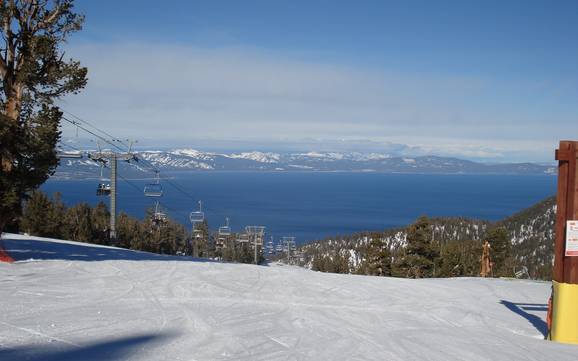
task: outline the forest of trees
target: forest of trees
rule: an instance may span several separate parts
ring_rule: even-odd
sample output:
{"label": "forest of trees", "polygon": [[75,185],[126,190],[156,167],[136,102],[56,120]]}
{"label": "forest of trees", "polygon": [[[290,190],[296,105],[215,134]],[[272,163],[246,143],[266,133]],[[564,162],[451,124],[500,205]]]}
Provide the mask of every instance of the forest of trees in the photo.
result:
{"label": "forest of trees", "polygon": [[491,246],[492,275],[496,277],[512,277],[520,271],[531,278],[549,280],[551,276],[553,254],[555,213],[555,199],[551,197],[529,208],[498,222],[492,222],[460,218],[433,218],[421,217],[413,224],[408,227],[377,232],[365,232],[317,241],[301,246],[300,251],[303,255],[299,264],[317,271],[327,272],[400,277],[436,277],[479,276],[483,241],[488,240]]}
{"label": "forest of trees", "polygon": [[[405,242],[395,243],[389,236],[391,232],[380,233],[376,232],[353,236],[363,241],[354,247],[356,251],[352,253],[349,249],[339,247],[338,244],[345,245],[341,242],[333,242],[334,247],[312,247],[308,245],[303,247],[307,259],[311,259],[311,268],[318,271],[338,273],[350,273],[370,275],[414,278],[435,277],[478,276],[480,271],[480,259],[482,251],[482,239],[456,239],[434,238],[432,230],[435,225],[426,217],[420,217],[416,222],[408,227],[405,236]],[[492,260],[494,264],[494,276],[511,276],[511,269],[512,261],[508,236],[505,228],[501,227],[488,229],[485,239],[489,240],[492,247]]]}
{"label": "forest of trees", "polygon": [[[549,279],[551,270],[553,246],[554,200],[550,198],[517,214],[495,223],[461,218],[433,218],[421,217],[408,227],[377,232],[367,232],[309,243],[300,247],[298,265],[324,272],[417,278],[435,277],[479,276],[483,241],[488,240],[492,248],[493,276],[512,277],[516,271],[527,268],[529,277],[540,279]],[[152,222],[152,208],[142,221],[123,213],[117,217],[117,239],[109,240],[110,213],[103,202],[92,208],[85,202],[66,208],[57,192],[51,199],[40,191],[34,191],[26,203],[18,225],[21,231],[33,235],[66,239],[84,242],[118,246],[124,248],[173,255],[187,255],[233,262],[254,263],[254,253],[249,244],[237,242],[238,235],[231,234],[224,237],[210,231],[206,221],[198,225],[194,234],[182,225],[169,220],[160,228]],[[263,254],[259,252],[259,263],[264,261]]]}
{"label": "forest of trees", "polygon": [[[254,253],[247,244],[239,244],[233,241],[237,238],[235,234],[229,235],[225,240],[225,247],[216,247],[217,234],[210,234],[207,220],[197,226],[195,236],[191,236],[191,232],[182,225],[168,219],[162,226],[155,225],[152,221],[152,209],[148,211],[143,222],[124,213],[120,213],[116,222],[117,238],[113,241],[109,237],[110,214],[106,205],[101,202],[94,207],[90,207],[87,203],[80,203],[71,207],[66,207],[57,193],[51,198],[39,191],[34,191],[26,202],[24,207],[23,214],[18,225],[21,231],[31,235],[64,239],[81,242],[116,246],[128,249],[171,255],[186,255],[204,258],[219,259],[224,261],[250,263],[254,263]],[[261,254],[260,261],[264,260]]]}

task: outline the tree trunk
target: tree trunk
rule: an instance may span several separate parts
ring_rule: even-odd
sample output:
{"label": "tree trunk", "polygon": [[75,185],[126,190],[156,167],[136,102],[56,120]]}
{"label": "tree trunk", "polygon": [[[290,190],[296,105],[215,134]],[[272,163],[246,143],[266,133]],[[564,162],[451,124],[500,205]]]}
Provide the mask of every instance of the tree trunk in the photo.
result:
{"label": "tree trunk", "polygon": [[[4,85],[10,90],[7,95],[7,100],[6,105],[4,110],[4,114],[10,122],[18,122],[19,116],[20,116],[23,88],[22,84],[14,84],[10,81],[4,81]],[[0,153],[1,161],[1,168],[3,172],[11,172],[13,168],[13,155],[8,151],[4,150]]]}

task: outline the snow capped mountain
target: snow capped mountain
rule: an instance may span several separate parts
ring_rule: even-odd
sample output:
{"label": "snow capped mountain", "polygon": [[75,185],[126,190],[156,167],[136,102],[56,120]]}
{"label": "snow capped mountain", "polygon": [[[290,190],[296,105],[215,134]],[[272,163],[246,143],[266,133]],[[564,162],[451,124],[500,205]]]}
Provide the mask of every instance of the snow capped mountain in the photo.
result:
{"label": "snow capped mountain", "polygon": [[[449,158],[434,156],[408,157],[395,157],[383,153],[335,152],[277,153],[256,151],[235,153],[223,153],[205,152],[189,148],[164,151],[154,150],[140,151],[136,155],[142,162],[122,163],[121,167],[125,167],[125,171],[143,172],[152,166],[164,170],[228,170],[271,171],[343,171],[366,172],[403,173],[439,173],[488,174],[553,174],[553,167],[549,167],[530,163],[510,164],[485,164],[454,158]],[[81,159],[62,159],[57,175],[73,176],[77,173],[92,172],[97,165],[85,157]]]}
{"label": "snow capped mountain", "polygon": [[151,152],[142,152],[138,154],[139,157],[149,162],[158,168],[191,169],[195,169],[210,170],[214,169],[213,163],[215,159],[209,155],[209,154],[195,151],[183,150],[176,150],[178,151],[166,152],[159,152],[155,151]]}
{"label": "snow capped mountain", "polygon": [[224,156],[235,159],[244,159],[251,160],[262,163],[277,163],[280,161],[281,155],[277,153],[270,153],[272,152],[265,153],[257,151],[251,152],[245,152],[238,154],[224,155]]}
{"label": "snow capped mountain", "polygon": [[362,162],[363,161],[375,161],[387,159],[391,158],[391,156],[387,154],[377,153],[367,153],[351,152],[347,153],[333,152],[309,152],[307,153],[301,153],[291,154],[290,157],[293,160],[314,159],[318,160],[331,162],[345,160]]}
{"label": "snow capped mountain", "polygon": [[197,150],[191,149],[177,149],[169,152],[170,154],[184,156],[197,159],[208,160],[212,160],[217,154],[213,153],[203,152]]}

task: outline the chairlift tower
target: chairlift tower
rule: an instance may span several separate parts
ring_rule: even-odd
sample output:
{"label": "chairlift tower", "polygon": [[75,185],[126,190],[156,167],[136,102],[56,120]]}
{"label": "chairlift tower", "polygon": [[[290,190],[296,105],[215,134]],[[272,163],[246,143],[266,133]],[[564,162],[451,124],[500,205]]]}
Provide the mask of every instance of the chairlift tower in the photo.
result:
{"label": "chairlift tower", "polygon": [[245,230],[250,242],[252,241],[254,249],[254,263],[258,265],[258,246],[263,247],[263,241],[265,226],[245,226]]}
{"label": "chairlift tower", "polygon": [[[130,141],[128,152],[124,153],[120,153],[112,151],[102,151],[98,144],[98,151],[94,152],[86,152],[87,158],[97,162],[103,164],[109,161],[111,169],[110,192],[105,192],[110,194],[110,225],[109,236],[111,240],[116,239],[116,201],[117,179],[117,167],[118,158],[127,162],[134,161],[138,161],[138,159],[134,153],[132,153],[132,146],[134,142]],[[83,157],[83,153],[64,153],[64,152],[57,155],[59,159],[68,158],[74,158],[78,159]]]}
{"label": "chairlift tower", "polygon": [[285,248],[287,262],[290,263],[291,259],[291,253],[295,248],[295,237],[291,236],[284,236],[283,238],[282,236],[282,241]]}

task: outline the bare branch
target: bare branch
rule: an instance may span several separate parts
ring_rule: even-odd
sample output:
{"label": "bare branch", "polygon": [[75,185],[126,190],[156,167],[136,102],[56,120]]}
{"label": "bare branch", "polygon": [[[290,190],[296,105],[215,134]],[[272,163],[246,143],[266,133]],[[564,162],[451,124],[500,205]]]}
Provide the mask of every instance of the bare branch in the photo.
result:
{"label": "bare branch", "polygon": [[34,26],[30,29],[33,34],[39,31],[39,30],[43,30],[47,28],[57,20],[64,9],[64,5],[59,5],[56,7],[44,17],[44,19],[39,22]]}

